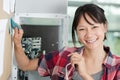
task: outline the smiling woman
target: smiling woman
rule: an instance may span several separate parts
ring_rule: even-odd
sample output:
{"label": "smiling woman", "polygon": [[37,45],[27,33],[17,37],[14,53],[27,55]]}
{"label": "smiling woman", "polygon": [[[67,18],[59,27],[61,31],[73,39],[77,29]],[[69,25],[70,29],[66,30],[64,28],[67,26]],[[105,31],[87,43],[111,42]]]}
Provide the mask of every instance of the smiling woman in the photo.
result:
{"label": "smiling woman", "polygon": [[[71,79],[78,80],[119,80],[120,78],[120,57],[117,56],[111,53],[110,48],[104,45],[103,43],[106,38],[107,26],[107,20],[104,14],[104,10],[100,7],[94,4],[85,4],[85,5],[78,7],[75,13],[75,14],[72,27],[72,35],[74,46],[72,47],[66,47],[61,50],[53,51],[46,54],[41,54],[38,58],[30,60],[25,55],[21,45],[21,41],[23,34],[23,30],[15,28],[14,40],[15,46],[15,55],[18,65],[22,70],[26,71],[31,70],[35,70],[37,69],[40,75],[43,76],[50,76],[51,80],[73,80]],[[79,42],[83,44],[83,46],[81,47],[76,47],[75,44],[76,40],[75,36],[75,32],[77,34]]]}
{"label": "smiling woman", "polygon": [[[96,48],[98,45],[100,47],[101,46],[102,48],[103,45],[103,41],[105,37],[105,33],[107,32],[107,28],[106,24],[101,23],[97,23],[92,20],[87,14],[87,12],[85,15],[86,19],[85,21],[85,18],[82,16],[76,29],[78,36],[79,41],[85,45],[83,46],[90,47],[88,48],[92,47],[90,48],[95,47],[96,44]],[[86,21],[87,19],[89,22],[89,23]],[[93,45],[94,43],[94,47]]]}

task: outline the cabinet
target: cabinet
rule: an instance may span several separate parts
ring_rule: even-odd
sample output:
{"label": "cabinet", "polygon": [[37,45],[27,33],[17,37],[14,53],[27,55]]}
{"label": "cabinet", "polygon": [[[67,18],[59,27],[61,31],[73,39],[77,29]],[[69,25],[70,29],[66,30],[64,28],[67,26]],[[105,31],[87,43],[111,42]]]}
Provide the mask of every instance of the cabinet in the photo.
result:
{"label": "cabinet", "polygon": [[[62,48],[68,44],[68,38],[67,40],[68,34],[68,29],[69,17],[67,14],[67,0],[33,0],[35,1],[29,0],[16,0],[15,7],[15,13],[13,17],[16,22],[20,25],[21,25],[24,31],[24,33],[22,41],[22,45],[25,52],[27,56],[31,59],[32,59],[39,56],[40,53],[46,53],[46,55],[49,51],[58,50]],[[37,72],[38,71],[32,71],[24,72],[18,69],[17,64],[14,57],[13,56],[12,74],[12,80],[21,80],[19,79],[26,80],[47,80],[51,79],[48,77],[44,77],[44,78],[39,76]],[[14,54],[14,49],[13,52]]]}

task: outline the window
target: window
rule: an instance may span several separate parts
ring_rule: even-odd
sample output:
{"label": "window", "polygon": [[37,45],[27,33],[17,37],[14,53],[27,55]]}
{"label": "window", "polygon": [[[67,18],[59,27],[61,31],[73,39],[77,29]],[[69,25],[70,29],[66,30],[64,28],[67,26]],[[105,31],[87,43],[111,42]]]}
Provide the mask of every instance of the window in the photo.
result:
{"label": "window", "polygon": [[[97,4],[103,8],[105,10],[105,14],[108,21],[108,30],[107,37],[107,41],[105,41],[105,44],[109,46],[110,46],[110,49],[111,47],[113,53],[120,55],[119,51],[120,53],[119,47],[120,49],[120,43],[119,45],[120,41],[120,27],[119,22],[120,24],[119,20],[120,22],[120,0],[115,1],[113,0],[109,1],[111,0],[68,0],[68,8],[67,13],[70,17],[70,22],[69,20],[70,24],[69,22],[70,25],[69,30],[70,37],[69,38],[69,46],[73,46],[72,41],[71,34],[71,30],[73,18],[75,11],[77,8],[77,7],[82,5],[86,3],[93,3]],[[78,42],[77,44],[79,46],[80,46]]]}

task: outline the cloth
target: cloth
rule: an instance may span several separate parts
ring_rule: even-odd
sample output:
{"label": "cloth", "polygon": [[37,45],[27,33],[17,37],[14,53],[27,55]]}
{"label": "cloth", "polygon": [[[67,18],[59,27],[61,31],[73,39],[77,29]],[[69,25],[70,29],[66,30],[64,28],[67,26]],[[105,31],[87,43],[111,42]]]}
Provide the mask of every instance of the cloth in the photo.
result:
{"label": "cloth", "polygon": [[22,29],[22,27],[15,22],[11,17],[10,19],[10,23],[13,30],[16,26],[18,29]]}
{"label": "cloth", "polygon": [[[101,70],[101,71],[96,73],[92,75],[90,76],[92,76],[94,80],[101,80],[103,74],[103,70]],[[83,80],[77,71],[75,71],[72,77],[73,80]]]}
{"label": "cloth", "polygon": [[12,18],[12,16],[9,20],[9,32],[12,36],[13,34],[13,29],[17,27],[18,29],[22,29],[22,27],[15,22]]}
{"label": "cloth", "polygon": [[[83,47],[77,48],[78,47],[74,47],[72,48],[65,48],[59,51],[55,51],[48,53],[45,55],[41,55],[39,59],[38,67],[38,71],[41,76],[50,76],[51,78],[51,80],[65,80],[66,72],[65,68],[68,63],[70,63],[70,59],[67,55],[71,53],[72,52],[76,52],[76,51],[80,53]],[[109,47],[104,47],[105,52],[106,50],[107,56],[104,62],[103,63],[103,68],[104,72],[101,80],[120,80],[120,57],[116,56],[116,55],[111,53]],[[68,70],[66,71],[70,71],[69,78],[69,80],[72,80],[72,78],[74,71],[73,67],[71,65],[67,68]]]}

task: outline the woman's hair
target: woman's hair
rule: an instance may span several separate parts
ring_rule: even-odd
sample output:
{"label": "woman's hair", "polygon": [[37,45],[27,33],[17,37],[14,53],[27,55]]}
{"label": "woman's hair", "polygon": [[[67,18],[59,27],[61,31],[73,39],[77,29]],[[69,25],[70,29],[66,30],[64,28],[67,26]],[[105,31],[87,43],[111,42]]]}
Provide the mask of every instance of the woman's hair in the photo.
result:
{"label": "woman's hair", "polygon": [[[85,4],[85,5],[78,7],[75,13],[72,26],[72,37],[73,43],[75,46],[76,40],[75,34],[76,30],[76,29],[81,18],[83,16],[87,23],[88,23],[91,25],[93,24],[91,23],[87,20],[85,13],[86,14],[89,16],[90,16],[90,17],[94,22],[99,23],[107,24],[107,20],[104,13],[104,10],[98,6],[94,4]],[[105,38],[106,40],[106,36],[105,34]]]}

